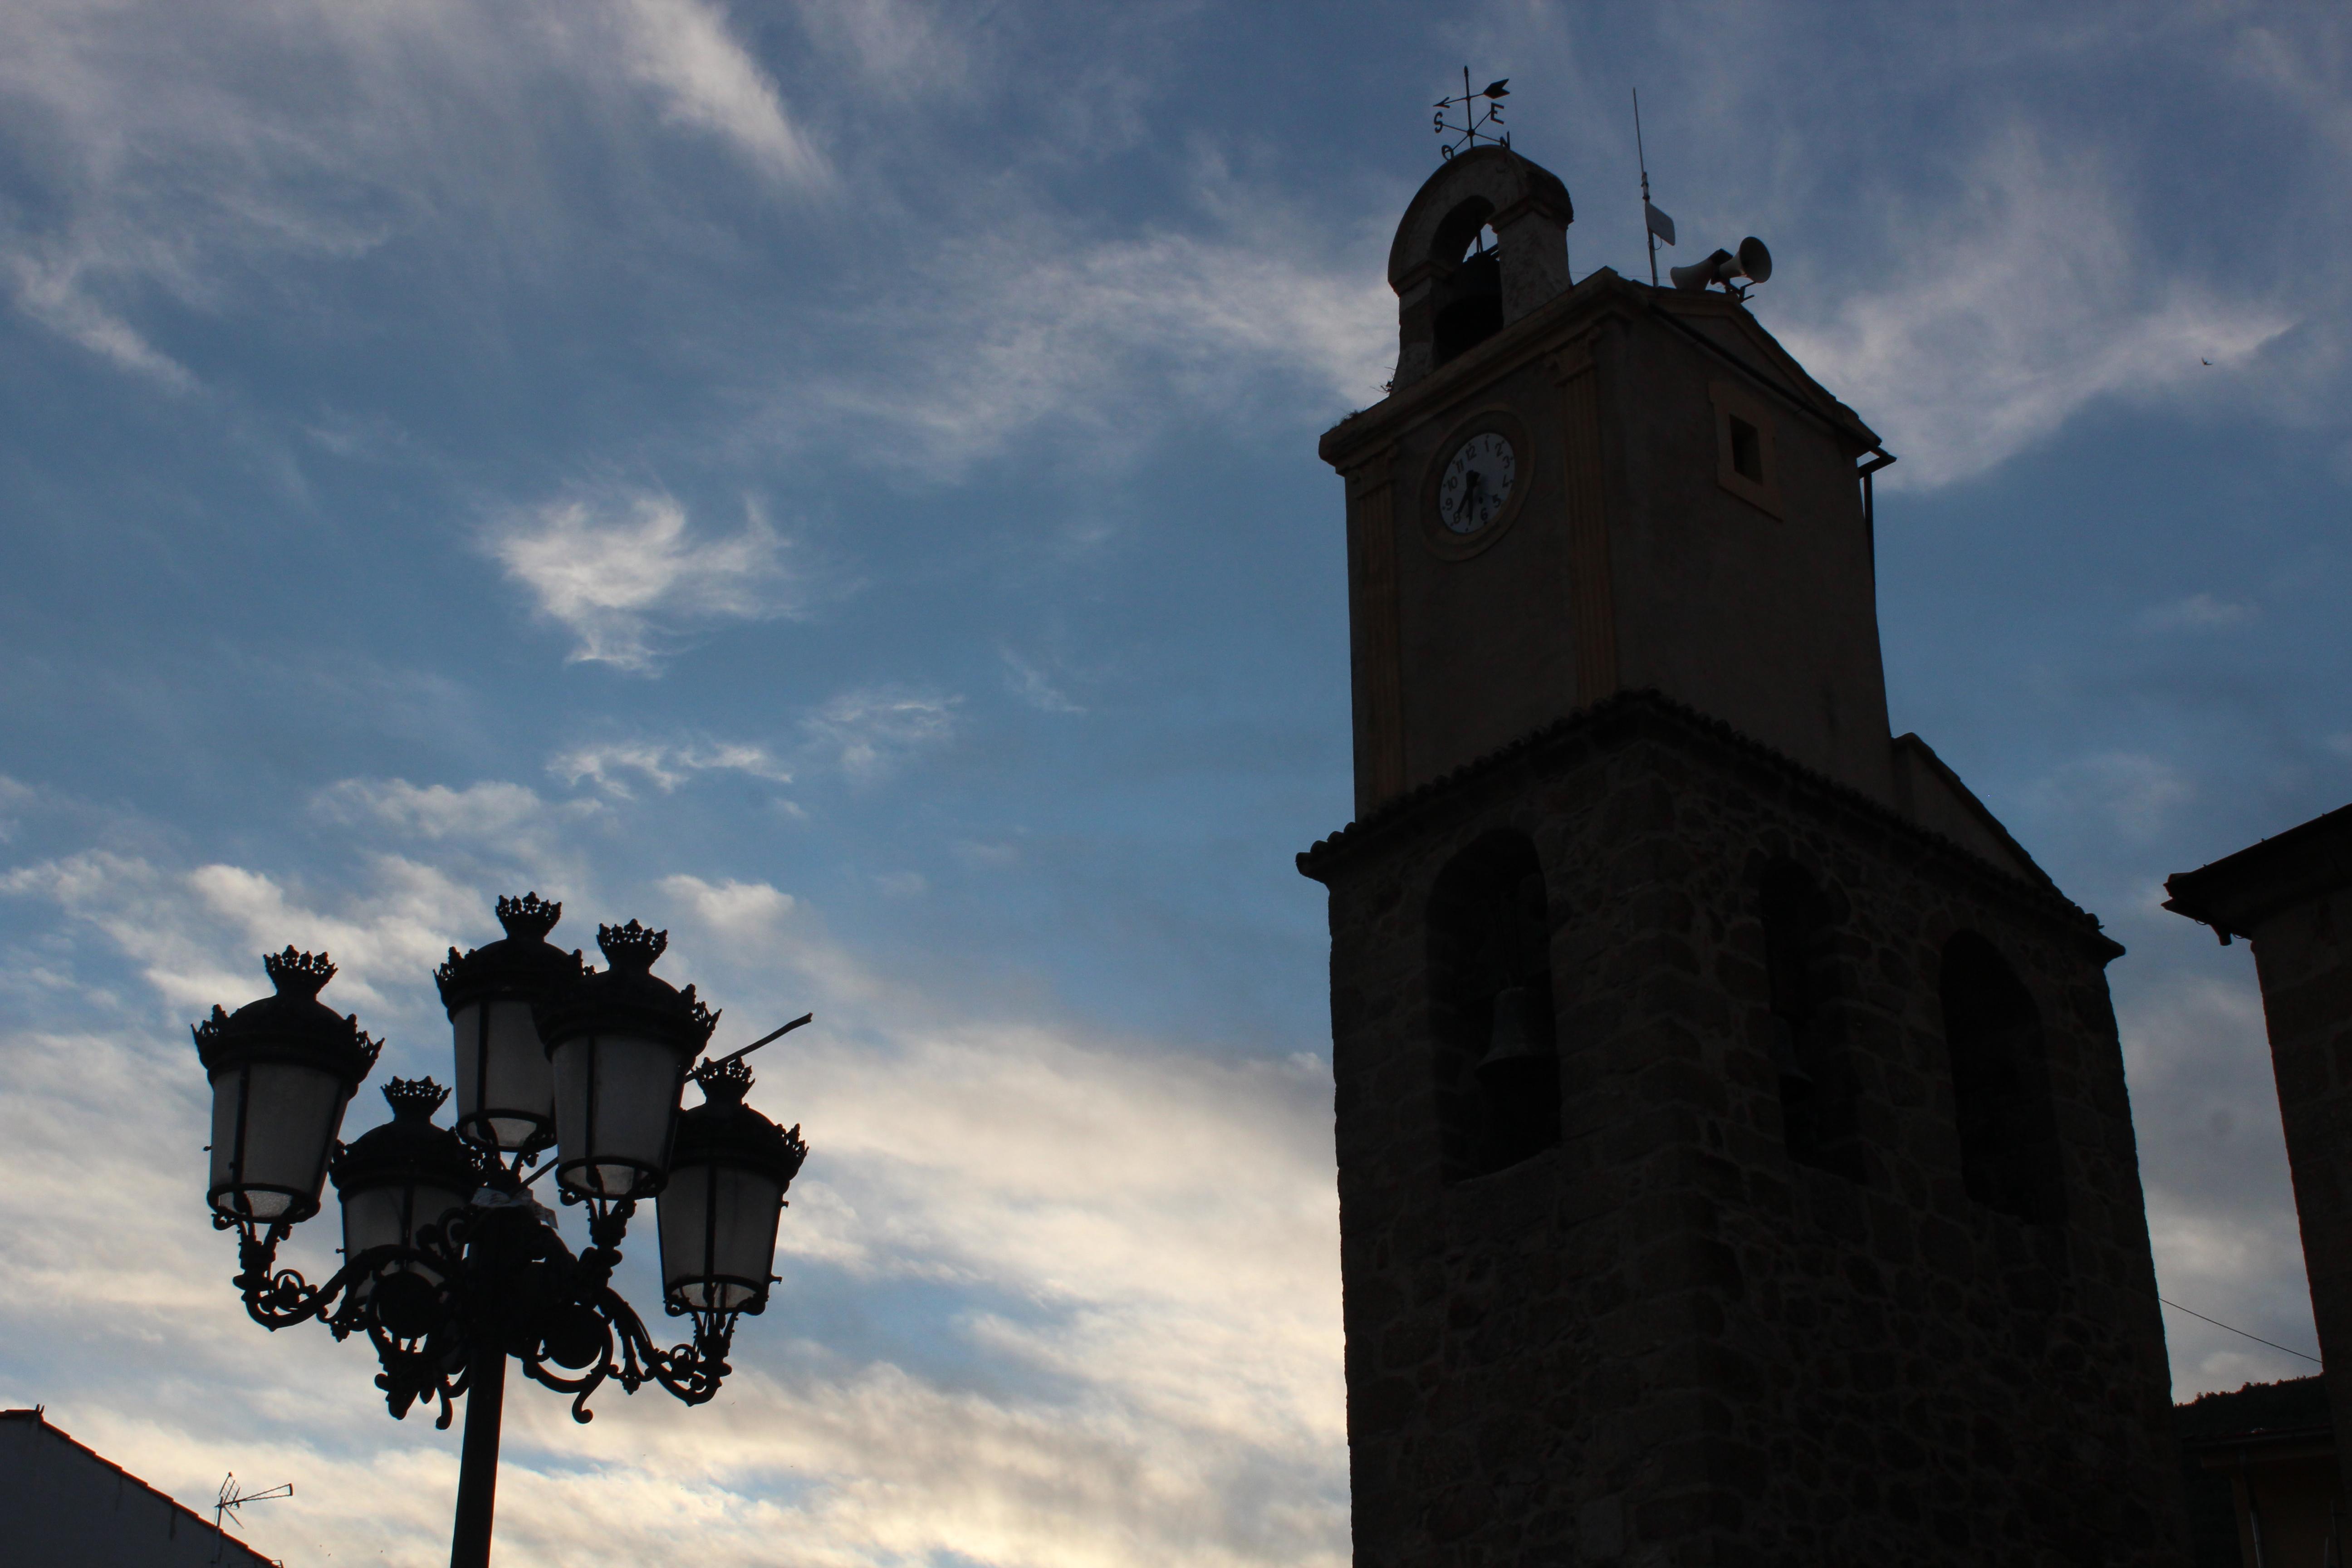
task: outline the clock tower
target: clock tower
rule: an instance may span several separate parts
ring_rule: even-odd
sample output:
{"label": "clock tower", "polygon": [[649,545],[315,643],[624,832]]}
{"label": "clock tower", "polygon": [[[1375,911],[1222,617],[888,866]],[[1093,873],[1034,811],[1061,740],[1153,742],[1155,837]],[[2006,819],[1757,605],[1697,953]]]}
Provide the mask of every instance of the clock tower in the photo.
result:
{"label": "clock tower", "polygon": [[1570,284],[1563,183],[1507,147],[1477,146],[1442,165],[1406,209],[1389,259],[1401,336],[1391,395],[1328,432],[1320,449],[1346,483],[1357,820],[1299,858],[1328,889],[1355,1550],[1360,1568],[1841,1563],[2168,1565],[2186,1561],[2170,1479],[2168,1380],[2121,1058],[2103,966],[2119,952],[1919,738],[1890,734],[1875,618],[1873,542],[1861,474],[1885,459],[1875,437],[1726,292],[1650,289],[1603,269]]}

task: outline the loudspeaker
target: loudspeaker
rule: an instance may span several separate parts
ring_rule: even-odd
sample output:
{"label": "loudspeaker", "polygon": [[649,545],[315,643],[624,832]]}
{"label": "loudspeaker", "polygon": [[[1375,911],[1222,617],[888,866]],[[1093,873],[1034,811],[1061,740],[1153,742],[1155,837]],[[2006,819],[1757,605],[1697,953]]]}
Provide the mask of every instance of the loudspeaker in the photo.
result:
{"label": "loudspeaker", "polygon": [[1728,286],[1732,279],[1744,277],[1754,284],[1768,280],[1773,268],[1769,250],[1761,240],[1751,236],[1741,241],[1737,254],[1719,248],[1700,262],[1670,269],[1670,276],[1675,287],[1688,290],[1699,290],[1719,281]]}

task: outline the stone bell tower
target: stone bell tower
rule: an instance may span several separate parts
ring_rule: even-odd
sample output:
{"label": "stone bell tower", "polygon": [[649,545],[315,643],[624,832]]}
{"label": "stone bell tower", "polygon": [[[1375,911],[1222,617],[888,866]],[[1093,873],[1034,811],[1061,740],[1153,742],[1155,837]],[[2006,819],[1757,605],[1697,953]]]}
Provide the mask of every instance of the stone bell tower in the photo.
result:
{"label": "stone bell tower", "polygon": [[2103,966],[2119,952],[1916,736],[1890,736],[1875,619],[1873,542],[1858,477],[1880,443],[1727,293],[1652,289],[1603,269],[1570,285],[1562,182],[1507,148],[1479,147],[1446,163],[1414,196],[1390,254],[1402,332],[1392,395],[1326,434],[1320,450],[1346,481],[1358,820],[1299,858],[1328,893],[1356,1562],[1363,1568],[1694,1564],[2176,1564],[2186,1561],[2169,1482],[2168,1382],[2124,1076]]}

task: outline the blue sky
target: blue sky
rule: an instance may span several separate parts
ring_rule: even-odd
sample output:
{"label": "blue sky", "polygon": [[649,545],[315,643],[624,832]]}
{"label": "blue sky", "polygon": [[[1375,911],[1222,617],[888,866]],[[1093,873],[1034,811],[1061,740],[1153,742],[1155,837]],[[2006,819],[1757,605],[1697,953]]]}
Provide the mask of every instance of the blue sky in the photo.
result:
{"label": "blue sky", "polygon": [[[344,969],[327,994],[388,1037],[387,1069],[447,1074],[430,964],[493,934],[490,899],[530,887],[566,901],[565,940],[633,915],[672,929],[667,973],[702,984],[737,1041],[813,1007],[819,1022],[762,1057],[754,1102],[808,1131],[774,1310],[747,1327],[728,1393],[701,1411],[608,1394],[587,1428],[535,1390],[509,1401],[501,1562],[639,1563],[687,1530],[714,1564],[1339,1563],[1348,1549],[1321,900],[1289,858],[1349,811],[1340,499],[1314,438],[1380,393],[1394,353],[1388,237],[1435,155],[1426,109],[1460,68],[1511,79],[1514,140],[1574,192],[1573,270],[1643,268],[1628,90],[1640,86],[1653,184],[1693,255],[1754,232],[1778,258],[1756,313],[1902,455],[1879,487],[1881,611],[1892,702],[2131,951],[2113,967],[2165,1293],[2286,1345],[2313,1346],[2251,963],[2156,907],[2160,879],[2352,798],[2347,217],[2352,23],[2298,5],[970,5],[689,0],[16,0],[0,16],[0,1392],[194,1503],[226,1471],[299,1490],[250,1522],[256,1544],[297,1562],[443,1559],[456,1436],[384,1417],[363,1350],[245,1321],[200,1203],[203,1088],[185,1024],[260,993],[264,948],[327,947]],[[2305,1371],[2294,1359],[2168,1313],[2179,1394]]]}

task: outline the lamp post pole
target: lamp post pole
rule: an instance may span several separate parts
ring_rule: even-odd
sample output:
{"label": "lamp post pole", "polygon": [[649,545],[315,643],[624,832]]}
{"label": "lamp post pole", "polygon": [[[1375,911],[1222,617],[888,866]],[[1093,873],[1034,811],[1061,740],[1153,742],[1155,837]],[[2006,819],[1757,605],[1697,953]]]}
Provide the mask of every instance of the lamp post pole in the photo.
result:
{"label": "lamp post pole", "polygon": [[[508,1357],[531,1379],[571,1397],[575,1421],[589,1421],[588,1400],[608,1380],[632,1394],[652,1381],[691,1405],[716,1395],[739,1318],[765,1310],[782,1197],[807,1154],[803,1141],[742,1103],[752,1077],[742,1057],[808,1018],[726,1057],[700,1061],[719,1015],[650,973],[667,938],[635,922],[598,928],[607,968],[595,971],[543,941],[562,910],[531,895],[498,900],[507,939],[450,960],[436,973],[453,1025],[457,1101],[454,1131],[432,1121],[452,1092],[428,1079],[391,1079],[383,1092],[394,1119],[345,1145],[337,1138],[347,1106],[382,1045],[316,999],[335,971],[326,955],[285,952],[264,960],[278,994],[198,1024],[194,1039],[214,1091],[209,1201],[216,1228],[239,1232],[239,1286],[249,1315],[272,1331],[316,1318],[340,1339],[363,1332],[378,1355],[390,1414],[402,1419],[418,1401],[437,1405],[444,1430],[466,1399],[452,1568],[488,1568]],[[656,1201],[663,1307],[691,1327],[685,1342],[662,1347],[611,1283],[629,1221],[646,1199]],[[294,1226],[317,1214],[331,1175],[343,1220],[343,1267],[315,1288],[275,1258]],[[562,1203],[584,1210],[589,1245],[574,1254],[528,1186],[548,1173]],[[700,1087],[705,1103],[680,1110],[685,1082]],[[555,1161],[523,1177],[551,1149]]]}
{"label": "lamp post pole", "polygon": [[504,1353],[477,1342],[468,1360],[480,1370],[468,1387],[453,1535],[451,1568],[488,1568],[492,1534],[506,1368]]}

